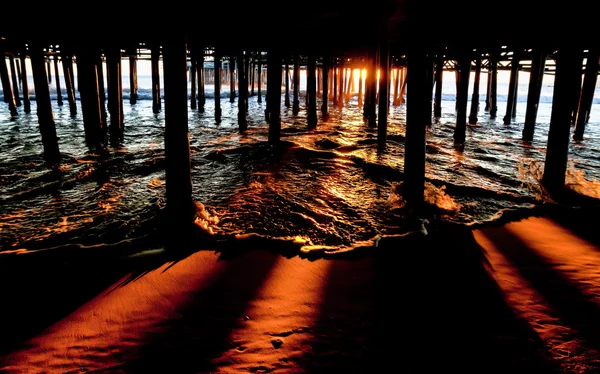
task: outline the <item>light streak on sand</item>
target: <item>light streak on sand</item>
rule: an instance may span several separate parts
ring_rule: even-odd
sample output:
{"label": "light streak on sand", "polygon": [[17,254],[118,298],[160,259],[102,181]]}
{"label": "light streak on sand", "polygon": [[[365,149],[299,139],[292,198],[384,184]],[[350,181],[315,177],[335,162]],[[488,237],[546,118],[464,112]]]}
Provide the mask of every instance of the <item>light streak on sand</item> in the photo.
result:
{"label": "light streak on sand", "polygon": [[600,248],[582,239],[550,219],[533,217],[520,222],[513,222],[500,227],[490,227],[473,231],[474,238],[485,251],[489,264],[488,271],[503,291],[507,303],[519,317],[524,319],[545,343],[549,352],[567,372],[583,372],[600,364],[597,338],[584,325],[588,324],[597,327],[591,316],[575,316],[572,308],[581,308],[593,311],[600,306],[599,292],[600,286]]}
{"label": "light streak on sand", "polygon": [[311,330],[315,321],[319,316],[325,286],[329,277],[331,262],[327,261],[308,262],[297,257],[289,259],[280,257],[274,264],[262,287],[250,302],[245,312],[246,322],[241,326],[231,332],[229,339],[233,347],[212,362],[217,366],[230,372],[252,372],[259,369],[257,363],[265,370],[281,370],[293,366],[293,361],[299,361],[308,352],[312,351],[311,342]]}
{"label": "light streak on sand", "polygon": [[197,293],[210,286],[212,279],[225,267],[226,263],[216,261],[216,256],[211,252],[198,252],[175,264],[168,263],[136,278],[131,275],[125,277],[60,321],[51,326],[39,335],[27,342],[25,349],[10,354],[4,361],[10,363],[3,369],[9,372],[69,372],[78,367],[87,370],[101,370],[118,366],[135,354],[136,350],[145,343],[145,338],[154,333],[159,333],[167,320],[177,317],[177,310]]}

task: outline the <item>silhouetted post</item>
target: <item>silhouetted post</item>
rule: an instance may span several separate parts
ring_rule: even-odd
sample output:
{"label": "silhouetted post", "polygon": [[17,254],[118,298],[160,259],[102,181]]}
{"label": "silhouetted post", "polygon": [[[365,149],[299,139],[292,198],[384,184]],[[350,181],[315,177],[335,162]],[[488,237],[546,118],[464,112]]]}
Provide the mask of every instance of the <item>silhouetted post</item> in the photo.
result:
{"label": "silhouetted post", "polygon": [[19,92],[18,78],[15,63],[14,55],[10,53],[9,58],[9,60],[11,68],[11,74],[12,84],[13,94],[15,101],[15,105],[18,107],[22,105]]}
{"label": "silhouetted post", "polygon": [[327,119],[329,115],[328,110],[329,83],[329,74],[330,56],[328,55],[323,56],[322,77],[322,85],[323,89],[322,100],[321,111],[323,120]]}
{"label": "silhouetted post", "polygon": [[468,94],[469,82],[471,66],[471,59],[469,53],[465,51],[461,51],[459,56],[458,65],[458,87],[456,100],[457,104],[456,124],[454,134],[454,145],[460,147],[464,144],[466,137],[467,114]]}
{"label": "silhouetted post", "polygon": [[534,131],[541,92],[544,74],[547,54],[544,50],[540,49],[532,51],[532,63],[528,91],[527,103],[524,126],[522,133],[522,139],[525,141],[533,141]]}
{"label": "silhouetted post", "polygon": [[257,102],[260,103],[262,102],[262,81],[261,83],[262,77],[262,52],[258,52],[257,69],[257,93],[258,97],[257,98]]}
{"label": "silhouetted post", "polygon": [[344,86],[345,80],[345,75],[346,71],[344,62],[344,58],[342,58],[341,61],[340,65],[339,84],[339,91],[338,95],[339,97],[338,104],[341,109],[344,105],[345,101],[345,84]]}
{"label": "silhouetted post", "polygon": [[8,70],[6,63],[6,59],[4,56],[4,52],[0,50],[0,75],[3,89],[4,101],[8,103],[10,114],[14,117],[19,116],[16,108],[16,104],[12,89],[9,75]]}
{"label": "silhouetted post", "polygon": [[48,55],[45,59],[47,74],[47,79],[49,84],[53,83],[52,82],[52,74],[51,67],[50,58]]}
{"label": "silhouetted post", "polygon": [[215,118],[217,122],[221,122],[221,103],[220,105],[221,99],[221,57],[215,51],[214,56],[214,89],[215,111]]}
{"label": "silhouetted post", "polygon": [[159,65],[160,50],[158,45],[153,45],[151,48],[151,66],[152,88],[153,113],[159,113],[161,110],[160,84]]}
{"label": "silhouetted post", "polygon": [[497,107],[497,64],[498,58],[497,51],[493,51],[490,57],[491,78],[490,93],[490,118],[496,118],[498,108]]}
{"label": "silhouetted post", "polygon": [[519,76],[518,71],[515,80],[515,87],[513,101],[514,101],[512,113],[512,119],[516,118],[518,99],[518,90],[519,80]]}
{"label": "silhouetted post", "polygon": [[507,99],[506,112],[503,120],[506,125],[510,124],[512,117],[513,110],[515,105],[515,99],[517,87],[517,78],[518,74],[520,57],[518,52],[520,51],[516,50],[513,52],[513,56],[511,64],[511,70],[509,82],[508,92]]}
{"label": "silhouetted post", "polygon": [[391,80],[393,79],[393,96],[391,97],[391,101],[394,106],[398,105],[397,104],[398,95],[400,87],[400,68],[396,68],[398,69],[392,69],[392,74],[391,74],[393,78],[390,79]]}
{"label": "silhouetted post", "polygon": [[285,68],[285,90],[284,105],[289,108],[291,104],[290,101],[290,97],[289,93],[290,87],[289,73],[290,71],[288,59],[286,57]]}
{"label": "silhouetted post", "polygon": [[368,67],[367,78],[368,94],[366,102],[367,108],[366,108],[368,124],[369,126],[374,127],[377,125],[377,117],[376,113],[377,99],[377,79],[376,58],[375,53],[371,53],[369,57],[369,62]]}
{"label": "silhouetted post", "polygon": [[37,114],[44,150],[44,155],[47,166],[54,168],[59,162],[61,157],[58,142],[50,97],[50,92],[48,80],[46,74],[45,60],[42,48],[31,46],[30,53],[30,59],[35,90]]}
{"label": "silhouetted post", "polygon": [[314,128],[317,124],[317,99],[316,64],[316,58],[311,52],[307,57],[307,123],[309,128]]}
{"label": "silhouetted post", "polygon": [[63,105],[61,89],[60,81],[59,77],[58,58],[58,54],[54,54],[54,72],[56,84],[57,98],[57,103],[58,107]]}
{"label": "silhouetted post", "polygon": [[21,61],[19,58],[15,60],[16,65],[16,69],[18,78],[19,86],[22,87],[22,78],[21,65]]}
{"label": "silhouetted post", "polygon": [[[250,71],[250,83],[251,87],[250,96],[254,96],[255,94],[255,76],[256,66],[255,59],[252,59],[252,61]],[[252,55],[253,54],[249,55],[252,56]]]}
{"label": "silhouetted post", "polygon": [[332,88],[333,94],[333,99],[332,104],[335,106],[339,105],[338,104],[338,88],[337,90],[338,84],[338,79],[339,77],[338,70],[334,65],[333,72],[334,72],[333,77],[333,90]]}
{"label": "silhouetted post", "polygon": [[138,92],[137,69],[137,48],[131,48],[129,58],[129,71],[130,93],[130,104],[132,105],[136,104],[137,100]]}
{"label": "silhouetted post", "polygon": [[387,139],[387,125],[389,102],[389,87],[390,71],[389,48],[389,44],[386,35],[382,37],[379,48],[380,57],[379,62],[380,79],[379,80],[379,92],[378,115],[378,141],[380,145],[385,144]]}
{"label": "silhouetted post", "polygon": [[98,146],[102,143],[105,132],[105,125],[102,118],[99,89],[99,83],[97,59],[90,51],[86,51],[77,55],[78,71],[80,86],[80,95],[85,134],[86,142],[90,147],[94,147]]}
{"label": "silhouetted post", "polygon": [[244,90],[244,98],[246,114],[248,114],[249,108],[249,82],[250,62],[251,56],[249,51],[245,51],[247,52],[243,52],[244,56],[244,84],[240,86],[240,90]]}
{"label": "silhouetted post", "polygon": [[71,116],[75,116],[77,113],[77,108],[76,103],[74,83],[72,79],[72,74],[73,67],[72,60],[72,56],[66,52],[62,51],[61,56],[63,68],[63,74],[65,82],[65,89],[70,110]]}
{"label": "silhouetted post", "polygon": [[490,100],[491,92],[492,76],[492,72],[490,68],[488,66],[487,74],[486,95],[484,111],[489,112],[491,107]]}
{"label": "silhouetted post", "polygon": [[111,48],[107,54],[108,88],[108,106],[110,114],[110,134],[113,139],[119,139],[123,133],[123,120],[122,103],[123,99],[122,92],[121,61],[121,50],[118,48]]}
{"label": "silhouetted post", "polygon": [[98,86],[100,100],[100,104],[102,120],[105,124],[108,116],[106,108],[106,93],[104,81],[103,59],[100,55],[96,62],[97,66]]}
{"label": "silhouetted post", "polygon": [[163,53],[165,116],[166,209],[169,223],[175,231],[187,228],[194,222],[196,209],[192,196],[191,167],[188,122],[187,50],[185,37],[173,36],[163,46]]}
{"label": "silhouetted post", "polygon": [[21,72],[21,77],[23,97],[23,104],[25,113],[31,113],[30,98],[28,83],[28,80],[26,64],[26,55],[23,51],[20,55],[21,67],[22,65]]}
{"label": "silhouetted post", "polygon": [[476,59],[476,62],[474,80],[474,84],[472,96],[471,103],[470,113],[468,121],[469,124],[476,124],[478,120],[478,116],[477,116],[479,105],[479,92],[480,86],[481,64],[481,56],[478,52]]}
{"label": "silhouetted post", "polygon": [[575,127],[573,135],[573,139],[577,141],[583,140],[585,126],[589,120],[592,105],[596,86],[599,67],[599,57],[597,49],[591,49],[587,58],[586,61],[583,85],[581,91],[581,97],[577,114]]}
{"label": "silhouetted post", "polygon": [[280,112],[281,108],[281,56],[276,49],[268,50],[267,57],[267,82],[268,86],[267,91],[267,98],[269,110],[269,119],[268,142],[271,144],[276,144],[280,142],[281,126],[281,116]]}
{"label": "silhouetted post", "polygon": [[360,67],[359,74],[358,92],[357,103],[358,107],[364,106],[363,105],[363,69],[361,68]]}
{"label": "silhouetted post", "polygon": [[197,75],[196,77],[197,69],[197,64],[196,60],[193,55],[192,55],[190,59],[190,72],[189,72],[191,88],[190,89],[190,108],[192,109],[196,109],[197,107],[197,100],[196,96],[197,90],[196,83],[197,85]]}
{"label": "silhouetted post", "polygon": [[205,79],[204,60],[204,56],[202,52],[198,58],[197,62],[198,76],[198,91],[197,95],[198,105],[198,111],[202,113],[204,112],[205,100],[206,102],[205,93]]}
{"label": "silhouetted post", "polygon": [[232,104],[235,100],[236,93],[235,88],[235,60],[233,56],[229,56],[229,64],[230,84],[230,101]]}
{"label": "silhouetted post", "polygon": [[552,197],[559,196],[563,190],[565,182],[568,157],[568,153],[571,125],[571,111],[574,96],[579,95],[582,69],[582,50],[572,45],[566,45],[559,48],[556,54],[556,68],[551,115],[542,183]]}
{"label": "silhouetted post", "polygon": [[300,73],[300,66],[299,55],[295,53],[294,58],[294,63],[293,86],[293,99],[292,108],[293,114],[298,114],[299,110],[299,95]]}
{"label": "silhouetted post", "polygon": [[240,51],[238,55],[237,65],[238,75],[238,89],[239,93],[238,96],[238,124],[240,132],[246,131],[248,126],[247,109],[247,81],[245,68],[246,64],[244,60],[244,56],[243,51]]}
{"label": "silhouetted post", "polygon": [[430,102],[431,98],[431,78],[428,65],[431,61],[427,53],[416,46],[412,46],[407,55],[407,83],[410,88],[407,92],[406,117],[405,157],[404,168],[404,184],[403,197],[406,202],[406,206],[412,211],[420,211],[424,201],[425,173],[426,147],[426,128],[431,116]]}

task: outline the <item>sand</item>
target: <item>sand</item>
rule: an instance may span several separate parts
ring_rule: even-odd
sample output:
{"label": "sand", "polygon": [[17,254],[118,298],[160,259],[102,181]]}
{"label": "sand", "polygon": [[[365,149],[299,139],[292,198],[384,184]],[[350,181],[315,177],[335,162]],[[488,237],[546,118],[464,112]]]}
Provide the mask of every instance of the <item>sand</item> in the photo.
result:
{"label": "sand", "polygon": [[468,228],[431,225],[427,236],[411,238],[372,251],[336,256],[309,256],[251,246],[221,250],[202,250],[180,253],[158,251],[131,258],[96,257],[37,261],[14,257],[2,263],[0,372],[219,373],[261,372],[300,373],[448,373],[600,373],[600,248],[593,221],[588,222],[576,212],[554,216],[532,216],[505,223]]}

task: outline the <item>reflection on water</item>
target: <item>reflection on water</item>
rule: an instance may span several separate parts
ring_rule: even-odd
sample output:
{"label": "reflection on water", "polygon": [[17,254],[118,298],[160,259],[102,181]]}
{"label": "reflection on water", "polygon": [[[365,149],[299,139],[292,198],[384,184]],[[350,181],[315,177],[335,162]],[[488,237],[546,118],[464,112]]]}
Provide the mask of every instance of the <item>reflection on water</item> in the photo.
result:
{"label": "reflection on water", "polygon": [[[349,246],[403,231],[402,189],[406,106],[390,106],[387,144],[384,148],[377,147],[377,131],[365,123],[357,97],[353,96],[345,107],[331,106],[329,118],[311,130],[307,129],[304,106],[296,116],[290,108],[282,107],[282,144],[278,148],[267,144],[267,125],[264,120],[264,104],[252,96],[249,105],[249,130],[241,135],[237,127],[237,103],[221,102],[223,113],[219,124],[214,119],[214,100],[208,99],[203,113],[189,110],[193,195],[200,209],[197,224],[213,235],[246,235],[251,233],[266,237],[295,239],[314,246]],[[165,186],[164,159],[164,113],[153,114],[151,100],[140,100],[134,105],[124,102],[125,134],[121,145],[109,145],[100,153],[89,150],[85,144],[81,114],[71,117],[67,107],[53,106],[63,160],[59,170],[47,170],[44,164],[34,101],[31,113],[10,121],[5,103],[0,103],[0,240],[3,250],[46,248],[67,243],[110,243],[142,235],[164,207]],[[443,102],[443,115],[427,129],[426,199],[431,217],[469,225],[498,218],[500,212],[512,209],[527,209],[548,199],[539,185],[543,164],[548,123],[537,124],[534,142],[526,143],[520,141],[524,106],[513,124],[504,125],[501,119],[490,120],[482,109],[477,126],[469,126],[464,151],[456,150],[452,143],[455,117],[453,99]],[[600,196],[598,177],[600,162],[598,124],[592,115],[584,141],[571,144],[567,183],[575,191],[596,198]],[[550,103],[540,103],[540,118],[549,118]]]}

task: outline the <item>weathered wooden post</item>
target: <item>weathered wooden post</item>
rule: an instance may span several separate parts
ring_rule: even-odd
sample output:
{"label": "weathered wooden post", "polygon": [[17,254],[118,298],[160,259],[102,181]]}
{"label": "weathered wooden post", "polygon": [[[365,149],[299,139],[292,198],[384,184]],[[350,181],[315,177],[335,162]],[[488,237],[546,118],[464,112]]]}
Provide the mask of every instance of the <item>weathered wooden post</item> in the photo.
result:
{"label": "weathered wooden post", "polygon": [[259,52],[257,58],[257,102],[260,103],[262,102],[262,52]]}
{"label": "weathered wooden post", "polygon": [[379,69],[380,73],[379,80],[379,91],[378,114],[378,141],[380,145],[386,144],[387,138],[387,127],[389,103],[389,90],[390,68],[389,49],[389,45],[387,33],[384,33],[380,39],[379,52]]}
{"label": "weathered wooden post", "polygon": [[206,100],[205,91],[205,79],[204,58],[204,54],[203,50],[197,57],[198,81],[198,91],[197,95],[198,105],[198,111],[202,113],[204,112],[204,108]]}
{"label": "weathered wooden post", "polygon": [[[50,58],[48,55],[45,59],[47,75],[47,79],[49,84],[53,83],[52,82],[52,74]],[[50,49],[48,47],[48,53]]]}
{"label": "weathered wooden post", "polygon": [[454,146],[461,147],[464,145],[466,138],[467,112],[468,96],[469,81],[471,69],[471,57],[468,51],[463,50],[459,52],[458,61],[458,88],[456,100],[457,106],[456,123],[454,133]]}
{"label": "weathered wooden post", "polygon": [[[487,76],[486,93],[486,95],[484,111],[489,112],[491,107],[490,99],[491,93],[492,76],[492,72],[488,64]],[[489,55],[488,58],[488,63],[490,63],[489,60]]]}
{"label": "weathered wooden post", "polygon": [[229,69],[230,91],[230,101],[232,104],[235,100],[236,93],[235,84],[236,81],[235,76],[235,65],[236,65],[235,61],[234,56],[230,56],[229,59]]}
{"label": "weathered wooden post", "polygon": [[110,48],[106,54],[107,60],[108,82],[108,107],[110,115],[110,125],[109,129],[112,140],[117,140],[121,138],[123,134],[123,123],[122,100],[123,102],[122,90],[121,61],[122,57],[120,48],[116,47],[117,48]]}
{"label": "weathered wooden post", "polygon": [[219,54],[215,50],[214,55],[214,87],[215,115],[215,120],[219,123],[221,120],[221,106],[220,101],[221,103],[221,58]]}
{"label": "weathered wooden post", "polygon": [[309,128],[314,128],[317,124],[317,99],[316,66],[316,57],[312,52],[307,55],[307,124]]}
{"label": "weathered wooden post", "polygon": [[480,86],[481,64],[481,55],[482,54],[478,53],[476,59],[476,60],[473,91],[472,95],[470,113],[468,121],[469,124],[476,124],[478,120],[478,116],[477,116],[479,105],[479,90]]}
{"label": "weathered wooden post", "polygon": [[237,66],[238,76],[238,121],[239,131],[242,132],[246,131],[248,126],[247,109],[247,87],[246,72],[245,70],[246,64],[244,60],[244,54],[242,50],[238,54]]}
{"label": "weathered wooden post", "polygon": [[275,47],[267,52],[267,81],[268,85],[267,92],[267,98],[269,110],[269,118],[268,141],[271,144],[278,144],[280,140],[281,130],[281,84],[281,56]]}
{"label": "weathered wooden post", "polygon": [[189,73],[190,81],[190,109],[197,109],[197,100],[196,96],[197,90],[197,62],[193,54],[190,58],[190,69]]}
{"label": "weathered wooden post", "polygon": [[52,168],[56,167],[59,162],[61,157],[58,142],[50,97],[50,92],[48,80],[46,74],[45,60],[42,48],[34,45],[30,46],[30,58],[34,83],[36,100],[37,114],[44,150],[44,156],[47,166]]}
{"label": "weathered wooden post", "polygon": [[290,101],[290,94],[289,96],[290,86],[289,74],[290,70],[289,63],[287,56],[286,55],[285,64],[285,90],[284,105],[289,108],[291,104]]}
{"label": "weathered wooden post", "polygon": [[4,52],[0,50],[0,76],[2,84],[3,89],[4,101],[8,103],[10,114],[14,117],[18,116],[18,112],[16,108],[16,103],[12,88],[6,63],[6,59],[4,56]]}
{"label": "weathered wooden post", "polygon": [[160,84],[159,66],[160,50],[160,46],[156,45],[151,45],[151,69],[152,89],[153,113],[159,113],[161,110]]}
{"label": "weathered wooden post", "polygon": [[22,68],[21,69],[21,77],[23,97],[23,105],[25,113],[31,113],[30,99],[30,95],[29,91],[27,71],[26,64],[26,54],[24,50],[20,54],[20,59]]}
{"label": "weathered wooden post", "polygon": [[[166,207],[168,221],[170,230],[176,230],[178,234],[191,227],[195,218],[196,208],[192,196],[190,149],[189,141],[187,95],[188,91],[187,80],[187,49],[185,37],[177,35],[171,37],[163,43],[163,53],[165,116]],[[183,237],[178,237],[184,241]]]}
{"label": "weathered wooden post", "polygon": [[573,139],[577,141],[583,140],[585,126],[589,120],[592,105],[596,86],[599,67],[599,54],[597,49],[590,49],[586,61],[583,85],[581,91],[581,96],[578,109],[575,126],[573,134]]}
{"label": "weathered wooden post", "polygon": [[104,81],[103,58],[101,54],[96,61],[97,69],[98,82],[98,86],[100,101],[101,114],[103,122],[106,122],[108,116],[106,108],[106,93]]}
{"label": "weathered wooden post", "polygon": [[345,94],[344,96],[345,91],[344,87],[346,86],[344,85],[345,79],[345,71],[346,73],[345,64],[345,58],[342,58],[340,63],[339,84],[339,91],[338,95],[339,97],[338,104],[341,109],[344,106],[345,102]]}
{"label": "weathered wooden post", "polygon": [[333,70],[333,85],[332,89],[333,93],[332,101],[332,105],[337,106],[338,104],[338,88],[337,90],[339,77],[338,69],[334,63]]}
{"label": "weathered wooden post", "polygon": [[528,92],[527,103],[524,126],[522,133],[522,139],[525,141],[533,141],[534,132],[542,86],[545,68],[547,53],[544,49],[541,48],[532,52],[532,63],[528,88]]}
{"label": "weathered wooden post", "polygon": [[579,95],[582,69],[582,49],[572,44],[559,47],[556,54],[556,69],[550,122],[542,183],[551,196],[560,198],[564,188],[567,167],[569,143],[571,127],[571,116],[573,97]]}
{"label": "weathered wooden post", "polygon": [[73,72],[72,54],[65,52],[63,47],[63,49],[61,52],[61,56],[63,68],[63,74],[65,82],[65,89],[70,110],[71,116],[75,116],[77,114],[77,110],[75,94],[74,81],[72,80]]}
{"label": "weathered wooden post", "polygon": [[252,54],[253,55],[251,52],[250,57],[252,59],[251,64],[250,73],[250,82],[251,90],[249,96],[254,96],[255,94],[255,83],[256,65],[255,58],[252,58]]}
{"label": "weathered wooden post", "polygon": [[511,70],[509,82],[508,92],[507,99],[506,112],[503,120],[506,125],[510,124],[513,117],[514,108],[516,104],[517,80],[519,72],[520,55],[520,51],[518,48],[513,51],[513,55],[511,63]]}
{"label": "weathered wooden post", "polygon": [[358,107],[364,106],[363,105],[363,81],[364,77],[363,72],[363,68],[361,65],[359,72],[358,92],[357,103]]}
{"label": "weathered wooden post", "polygon": [[79,88],[84,126],[86,142],[88,146],[93,148],[99,146],[103,143],[106,127],[102,116],[99,89],[99,82],[97,58],[91,50],[82,50],[77,55],[77,62],[79,82]]}
{"label": "weathered wooden post", "polygon": [[377,124],[377,112],[376,108],[377,104],[377,74],[376,53],[371,52],[369,56],[369,61],[367,75],[368,96],[367,96],[365,101],[366,111],[366,116],[368,123],[369,127],[375,127]]}
{"label": "weathered wooden post", "polygon": [[321,111],[323,120],[327,119],[329,115],[328,110],[329,83],[329,68],[331,57],[328,55],[323,56],[322,77],[322,85],[323,89]]}
{"label": "weathered wooden post", "polygon": [[294,56],[294,60],[293,89],[293,97],[292,110],[293,114],[298,114],[299,110],[299,96],[300,74],[300,59],[299,54],[296,53]]}
{"label": "weathered wooden post", "polygon": [[432,61],[425,50],[421,46],[411,45],[407,55],[407,84],[409,88],[407,92],[406,117],[406,128],[403,197],[410,212],[419,212],[424,202],[426,146],[426,128],[431,116],[430,102],[431,98],[431,79],[428,66]]}
{"label": "weathered wooden post", "polygon": [[497,68],[498,56],[498,52],[495,48],[490,57],[491,79],[489,95],[490,97],[490,111],[489,111],[491,119],[495,119],[497,114],[498,107],[497,106],[497,79],[498,73]]}
{"label": "weathered wooden post", "polygon": [[129,52],[129,72],[130,94],[130,104],[133,105],[137,103],[138,91],[137,68],[137,47],[132,47]]}
{"label": "weathered wooden post", "polygon": [[63,103],[61,89],[59,74],[58,61],[59,63],[58,57],[59,57],[57,53],[55,53],[54,56],[54,72],[56,84],[57,98],[57,105],[62,107]]}
{"label": "weathered wooden post", "polygon": [[18,78],[15,63],[14,55],[10,53],[9,57],[9,61],[11,68],[11,74],[12,84],[13,94],[15,101],[16,106],[18,107],[22,105],[21,99],[20,98],[19,89]]}

